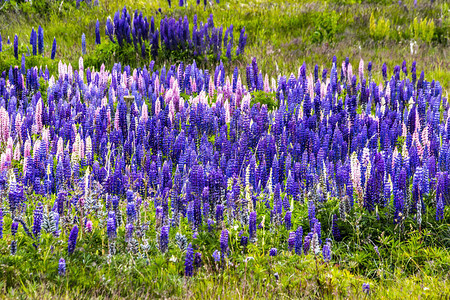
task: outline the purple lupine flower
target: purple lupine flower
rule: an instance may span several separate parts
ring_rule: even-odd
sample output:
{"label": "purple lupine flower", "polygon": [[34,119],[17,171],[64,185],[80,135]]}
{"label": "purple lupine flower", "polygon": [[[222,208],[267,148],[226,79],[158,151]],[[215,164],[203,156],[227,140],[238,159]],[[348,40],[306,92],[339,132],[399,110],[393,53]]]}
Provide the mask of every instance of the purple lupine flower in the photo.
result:
{"label": "purple lupine flower", "polygon": [[0,208],[0,239],[4,238],[3,237],[3,222],[4,224],[3,215],[3,210],[4,209]]}
{"label": "purple lupine flower", "polygon": [[308,234],[307,236],[305,236],[303,244],[303,251],[305,255],[307,255],[309,251],[310,248],[311,238]]}
{"label": "purple lupine flower", "polygon": [[220,239],[221,253],[222,257],[224,257],[224,255],[228,253],[228,236],[229,234],[227,229],[223,229],[225,230],[222,230]]}
{"label": "purple lupine flower", "polygon": [[17,61],[18,59],[18,38],[17,33],[14,38],[14,46],[13,44],[14,52],[14,56]]}
{"label": "purple lupine flower", "polygon": [[[439,221],[444,219],[444,208],[445,208],[442,196],[442,194],[440,194],[437,202],[436,209],[436,221]],[[421,203],[417,204],[420,205],[420,204]]]}
{"label": "purple lupine flower", "polygon": [[111,217],[109,217],[107,221],[107,233],[108,237],[111,241],[115,239],[117,235],[116,228],[116,223],[115,218]]}
{"label": "purple lupine flower", "polygon": [[332,220],[332,230],[333,236],[336,241],[340,241],[341,238],[340,231],[337,224],[337,216],[338,215],[334,214]]}
{"label": "purple lupine flower", "polygon": [[289,234],[288,243],[288,247],[289,251],[292,251],[293,250],[295,246],[296,236],[296,232],[290,232]]}
{"label": "purple lupine flower", "polygon": [[374,249],[378,256],[380,257],[380,253],[378,248],[375,244],[374,247]]}
{"label": "purple lupine flower", "polygon": [[37,55],[37,34],[33,27],[30,36],[30,43],[32,47],[32,50],[33,56]]}
{"label": "purple lupine flower", "polygon": [[86,223],[85,229],[86,227],[86,232],[91,233],[93,229],[93,224],[91,220],[88,220]]}
{"label": "purple lupine flower", "polygon": [[257,215],[256,211],[252,211],[250,214],[249,219],[249,236],[250,240],[254,240],[256,236],[256,229],[257,231],[256,224]]}
{"label": "purple lupine flower", "polygon": [[202,265],[202,254],[200,252],[196,252],[195,254],[194,261],[194,265],[195,269],[197,269],[201,267]]}
{"label": "purple lupine flower", "polygon": [[382,75],[385,82],[387,79],[387,68],[386,63],[383,63],[382,68]]}
{"label": "purple lupine flower", "polygon": [[95,41],[96,45],[97,45],[101,44],[100,29],[100,24],[98,18],[96,22],[95,34],[96,38]]}
{"label": "purple lupine flower", "polygon": [[273,256],[271,257],[276,256],[277,256],[277,248],[271,248],[269,251],[269,256]]}
{"label": "purple lupine flower", "polygon": [[163,226],[161,230],[160,239],[159,243],[160,249],[161,252],[164,253],[167,251],[169,242],[169,233],[170,227],[168,226]]}
{"label": "purple lupine flower", "polygon": [[220,261],[221,254],[220,253],[218,250],[215,250],[212,255],[214,259],[215,263],[216,262]]}
{"label": "purple lupine flower", "polygon": [[207,220],[208,232],[211,232],[212,230],[212,226],[214,225],[214,221],[211,219],[209,219]]}
{"label": "purple lupine flower", "polygon": [[39,54],[43,54],[44,52],[44,32],[42,27],[40,26],[39,25],[38,31],[38,35],[37,39],[38,43],[38,52]]}
{"label": "purple lupine flower", "polygon": [[130,202],[128,202],[126,211],[127,213],[128,219],[128,223],[133,223],[136,219],[136,207],[134,202],[132,201]]}
{"label": "purple lupine flower", "polygon": [[216,221],[219,225],[223,220],[223,214],[224,206],[222,205],[217,205],[216,210]]}
{"label": "purple lupine flower", "polygon": [[15,255],[17,251],[17,242],[16,240],[12,240],[11,243],[10,247],[10,251],[11,255]]}
{"label": "purple lupine flower", "polygon": [[370,294],[370,284],[368,283],[363,283],[362,285],[362,289],[364,293],[369,294]]}
{"label": "purple lupine flower", "polygon": [[310,224],[310,228],[313,229],[313,225],[314,225],[313,221],[315,218],[315,206],[313,202],[314,201],[309,201],[308,204],[308,216]]}
{"label": "purple lupine flower", "polygon": [[69,236],[68,243],[68,253],[71,254],[73,253],[76,247],[76,245],[78,234],[78,230],[79,230],[77,225],[74,225],[74,226],[71,231]]}
{"label": "purple lupine flower", "polygon": [[295,252],[297,255],[301,255],[302,253],[302,247],[303,241],[302,243],[303,235],[303,230],[301,226],[299,226],[296,231],[295,234]]}
{"label": "purple lupine flower", "polygon": [[322,252],[323,258],[325,262],[329,262],[331,259],[331,242],[327,242],[323,247]]}
{"label": "purple lupine flower", "polygon": [[55,58],[57,47],[56,38],[55,36],[53,42],[52,46],[51,55],[51,59],[54,60]]}
{"label": "purple lupine flower", "polygon": [[58,266],[58,272],[59,276],[65,276],[66,272],[66,263],[64,258],[60,258]]}
{"label": "purple lupine flower", "polygon": [[82,55],[86,55],[86,38],[84,32],[81,37],[82,54]]}
{"label": "purple lupine flower", "polygon": [[291,219],[292,213],[291,211],[287,211],[285,215],[285,219],[284,217],[285,222],[285,226],[287,230],[290,230],[292,226]]}
{"label": "purple lupine flower", "polygon": [[187,248],[185,262],[185,276],[190,277],[194,276],[193,275],[193,271],[194,255],[194,251],[191,243],[190,242]]}
{"label": "purple lupine flower", "polygon": [[41,232],[43,217],[43,207],[41,203],[39,203],[34,212],[33,232],[33,235],[36,240],[39,239]]}
{"label": "purple lupine flower", "polygon": [[12,236],[15,236],[18,230],[18,223],[17,221],[13,221],[11,225],[11,232]]}

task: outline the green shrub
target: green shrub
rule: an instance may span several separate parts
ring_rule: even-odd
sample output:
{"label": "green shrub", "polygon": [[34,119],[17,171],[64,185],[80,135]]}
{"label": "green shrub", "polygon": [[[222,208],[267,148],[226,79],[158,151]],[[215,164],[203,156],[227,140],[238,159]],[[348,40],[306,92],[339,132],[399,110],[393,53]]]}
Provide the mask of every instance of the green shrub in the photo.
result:
{"label": "green shrub", "polygon": [[435,25],[433,20],[427,20],[427,18],[422,19],[419,23],[418,18],[416,17],[413,22],[413,23],[410,27],[411,32],[414,37],[415,41],[420,39],[426,43],[430,43],[433,37],[435,30]]}
{"label": "green shrub", "polygon": [[252,106],[257,103],[259,103],[262,105],[266,104],[269,110],[277,109],[279,105],[275,96],[275,93],[267,93],[263,91],[255,91],[250,94],[252,95],[251,106]]}
{"label": "green shrub", "polygon": [[314,31],[312,34],[311,39],[313,42],[320,43],[324,41],[334,41],[335,37],[339,30],[339,23],[341,19],[339,15],[335,10],[330,12],[326,12],[322,13],[312,20],[314,20]]}
{"label": "green shrub", "polygon": [[383,40],[388,38],[389,36],[390,27],[390,23],[389,19],[386,19],[382,17],[380,18],[376,21],[373,12],[372,13],[370,19],[370,23],[369,27],[370,31],[370,36],[375,40]]}

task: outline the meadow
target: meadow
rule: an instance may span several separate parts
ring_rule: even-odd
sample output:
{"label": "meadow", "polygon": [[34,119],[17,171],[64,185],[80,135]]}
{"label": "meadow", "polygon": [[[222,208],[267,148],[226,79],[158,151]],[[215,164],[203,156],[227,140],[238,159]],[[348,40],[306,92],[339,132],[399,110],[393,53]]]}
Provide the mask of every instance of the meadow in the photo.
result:
{"label": "meadow", "polygon": [[0,287],[2,298],[224,298],[228,299],[257,298],[445,299],[449,297],[450,243],[450,173],[449,58],[450,6],[445,1],[226,1],[34,1],[0,1]]}

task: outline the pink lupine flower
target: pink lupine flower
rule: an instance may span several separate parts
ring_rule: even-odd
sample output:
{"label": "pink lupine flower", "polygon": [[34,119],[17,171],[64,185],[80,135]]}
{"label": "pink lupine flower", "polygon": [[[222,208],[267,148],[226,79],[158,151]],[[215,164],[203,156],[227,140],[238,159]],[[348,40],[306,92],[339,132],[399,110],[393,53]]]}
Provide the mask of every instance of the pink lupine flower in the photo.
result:
{"label": "pink lupine flower", "polygon": [[42,134],[42,140],[45,141],[46,147],[46,151],[48,151],[48,147],[50,138],[49,134],[49,129],[47,128],[48,129],[43,129]]}
{"label": "pink lupine flower", "polygon": [[236,96],[235,94],[236,100],[236,106],[238,102],[239,103],[242,98],[242,97],[244,90],[242,84],[241,78],[239,74],[238,78],[236,90]]}
{"label": "pink lupine flower", "polygon": [[19,161],[21,157],[20,149],[20,145],[18,144],[17,144],[14,150],[13,159],[17,161]]}
{"label": "pink lupine flower", "polygon": [[277,84],[277,80],[276,82],[275,78],[272,77],[271,80],[272,91],[276,91],[278,87]]}
{"label": "pink lupine flower", "polygon": [[24,158],[26,158],[30,156],[31,150],[31,142],[30,138],[28,138],[25,143],[24,148]]}
{"label": "pink lupine flower", "polygon": [[264,92],[269,93],[270,91],[270,86],[268,74],[265,75],[264,84]]}
{"label": "pink lupine flower", "polygon": [[58,72],[59,78],[64,78],[64,77],[67,72],[67,65],[63,64],[62,61],[59,61],[58,66]]}
{"label": "pink lupine flower", "polygon": [[7,148],[4,154],[5,154],[5,157],[6,163],[10,164],[12,159],[12,152],[11,148]]}
{"label": "pink lupine flower", "polygon": [[243,97],[241,105],[241,109],[243,110],[246,106],[249,107],[250,107],[251,97],[250,93],[245,93],[247,94]]}
{"label": "pink lupine flower", "polygon": [[15,119],[15,125],[14,123],[15,130],[18,134],[21,141],[22,139],[22,134],[21,130],[22,122],[22,117],[20,113],[18,113]]}
{"label": "pink lupine flower", "polygon": [[197,87],[196,82],[192,77],[190,78],[192,90],[193,93],[197,93]]}
{"label": "pink lupine flower", "polygon": [[6,143],[9,137],[10,133],[10,121],[8,112],[6,111],[4,107],[1,107],[0,110],[0,142]]}
{"label": "pink lupine flower", "polygon": [[140,120],[144,122],[147,122],[148,118],[148,108],[145,102],[144,102],[142,106],[142,110]]}
{"label": "pink lupine flower", "polygon": [[173,75],[170,79],[169,86],[170,89],[173,89],[174,87],[175,82],[177,81]]}
{"label": "pink lupine flower", "polygon": [[31,158],[29,157],[25,157],[24,160],[22,171],[23,174],[26,174],[27,166],[30,162]]}
{"label": "pink lupine flower", "polygon": [[175,113],[175,109],[173,101],[172,100],[169,104],[169,118],[172,123],[174,118]]}
{"label": "pink lupine flower", "polygon": [[356,152],[354,152],[351,156],[350,167],[351,165],[351,178],[354,188],[358,191],[362,192],[361,183],[361,166],[359,160],[358,160]]}
{"label": "pink lupine flower", "polygon": [[77,134],[75,140],[73,144],[72,151],[71,159],[72,163],[77,163],[81,157],[80,148],[79,143],[80,145],[80,136],[81,135]]}
{"label": "pink lupine flower", "polygon": [[132,76],[128,76],[127,79],[127,88],[130,89],[131,89],[132,84],[133,82],[133,78]]}
{"label": "pink lupine flower", "polygon": [[171,100],[173,91],[170,89],[166,91],[163,98],[164,100],[164,104],[167,105],[170,101]]}
{"label": "pink lupine flower", "polygon": [[6,161],[6,157],[5,153],[2,153],[0,159],[0,171],[2,171],[2,172],[7,168],[6,166],[7,162]]}
{"label": "pink lupine flower", "polygon": [[40,149],[41,144],[41,140],[36,140],[33,147],[33,158],[36,159],[38,158],[38,154]]}
{"label": "pink lupine flower", "polygon": [[142,75],[139,75],[138,82],[137,80],[138,88],[139,92],[142,94],[144,90],[145,82],[144,84],[144,79]]}
{"label": "pink lupine flower", "polygon": [[92,153],[92,141],[90,137],[91,136],[87,136],[86,138],[85,149],[86,155],[88,155]]}
{"label": "pink lupine flower", "polygon": [[213,98],[214,94],[214,84],[213,80],[210,79],[209,83],[209,87],[208,92],[210,97]]}
{"label": "pink lupine flower", "polygon": [[173,91],[174,91],[173,95],[173,99],[176,111],[179,111],[180,107],[180,90],[177,81],[175,81]]}
{"label": "pink lupine flower", "polygon": [[226,100],[224,104],[225,114],[226,112],[225,117],[225,122],[228,123],[231,121],[231,117],[230,106],[228,100]]}
{"label": "pink lupine flower", "polygon": [[36,106],[35,117],[36,129],[36,133],[41,133],[43,127],[42,118],[42,110],[43,108],[42,97],[38,102]]}
{"label": "pink lupine flower", "polygon": [[159,115],[160,109],[161,111],[161,106],[160,101],[158,98],[155,103],[155,115]]}
{"label": "pink lupine flower", "polygon": [[79,70],[78,72],[81,79],[84,80],[84,64],[83,59],[81,56],[79,59]]}
{"label": "pink lupine flower", "polygon": [[83,159],[85,156],[85,144],[83,139],[80,139],[79,150],[80,155],[80,159]]}
{"label": "pink lupine flower", "polygon": [[63,139],[60,137],[59,136],[57,147],[57,156],[62,156],[64,152],[64,146]]}
{"label": "pink lupine flower", "polygon": [[154,83],[155,93],[158,95],[160,91],[160,84],[159,79],[157,76]]}
{"label": "pink lupine flower", "polygon": [[349,62],[347,72],[347,77],[350,81],[353,75],[352,66]]}
{"label": "pink lupine flower", "polygon": [[362,58],[360,59],[359,68],[359,80],[361,81],[364,76],[364,62]]}
{"label": "pink lupine flower", "polygon": [[91,220],[89,220],[86,222],[86,226],[85,229],[86,227],[86,232],[91,233],[93,229],[93,224]]}
{"label": "pink lupine flower", "polygon": [[8,138],[8,139],[6,147],[6,149],[10,149],[12,153],[13,147],[13,140],[11,136]]}
{"label": "pink lupine flower", "polygon": [[103,97],[101,103],[102,108],[103,106],[107,106],[108,102],[108,101],[107,97]]}
{"label": "pink lupine flower", "polygon": [[208,104],[208,98],[205,91],[201,91],[198,97],[202,100],[199,100],[203,103]]}
{"label": "pink lupine flower", "polygon": [[69,82],[72,83],[73,81],[73,69],[70,63],[69,63],[67,71]]}

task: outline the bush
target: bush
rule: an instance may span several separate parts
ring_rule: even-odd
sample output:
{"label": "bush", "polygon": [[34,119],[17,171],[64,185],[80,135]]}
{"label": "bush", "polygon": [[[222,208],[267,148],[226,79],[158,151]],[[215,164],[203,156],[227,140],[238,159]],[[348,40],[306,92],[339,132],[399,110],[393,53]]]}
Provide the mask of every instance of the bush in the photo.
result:
{"label": "bush", "polygon": [[427,20],[427,18],[422,19],[419,23],[417,17],[416,17],[413,22],[413,23],[410,27],[411,32],[414,37],[415,41],[420,39],[426,43],[430,43],[433,38],[433,37],[435,30],[435,25],[433,20]]}
{"label": "bush", "polygon": [[383,17],[379,18],[376,22],[373,12],[372,13],[370,19],[370,35],[373,39],[378,40],[383,40],[389,37],[390,26],[390,22],[389,19],[384,19]]}

